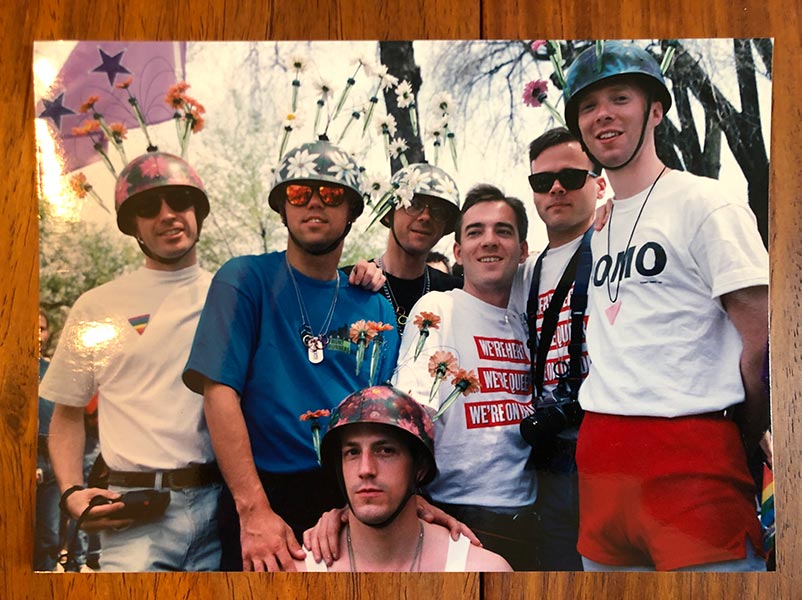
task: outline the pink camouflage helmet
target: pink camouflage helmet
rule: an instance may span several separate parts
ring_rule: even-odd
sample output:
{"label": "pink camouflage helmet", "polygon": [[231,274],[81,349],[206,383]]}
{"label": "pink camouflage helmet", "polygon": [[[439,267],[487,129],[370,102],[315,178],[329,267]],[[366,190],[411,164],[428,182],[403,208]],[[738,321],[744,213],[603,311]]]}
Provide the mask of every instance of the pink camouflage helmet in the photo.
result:
{"label": "pink camouflage helmet", "polygon": [[418,483],[422,485],[431,482],[437,473],[434,451],[434,426],[428,410],[408,395],[388,384],[363,389],[349,395],[331,413],[328,429],[321,443],[321,459],[323,467],[336,473],[340,458],[339,434],[345,426],[361,423],[372,423],[385,425],[402,430],[429,466]]}
{"label": "pink camouflage helmet", "polygon": [[115,188],[115,206],[118,228],[127,235],[134,235],[133,224],[133,211],[139,194],[158,188],[167,187],[181,188],[192,195],[199,230],[210,209],[207,195],[201,179],[190,165],[184,160],[174,155],[162,152],[149,152],[134,159],[125,167],[118,177]]}

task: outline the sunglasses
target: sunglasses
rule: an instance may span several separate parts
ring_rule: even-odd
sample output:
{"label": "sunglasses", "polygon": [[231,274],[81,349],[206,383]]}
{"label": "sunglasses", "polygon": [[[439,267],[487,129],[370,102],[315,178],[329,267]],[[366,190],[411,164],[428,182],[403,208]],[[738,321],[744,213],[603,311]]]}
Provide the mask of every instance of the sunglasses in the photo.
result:
{"label": "sunglasses", "polygon": [[427,207],[433,220],[443,223],[448,221],[451,211],[447,205],[438,201],[432,202],[418,197],[414,197],[409,206],[403,207],[406,213],[413,217],[417,217],[421,215]]}
{"label": "sunglasses", "polygon": [[163,200],[173,212],[184,212],[194,205],[194,193],[190,190],[173,190],[166,194],[163,191],[143,194],[137,201],[134,211],[137,217],[149,219],[156,217],[161,211]]}
{"label": "sunglasses", "polygon": [[530,174],[528,178],[532,190],[536,193],[547,193],[551,190],[555,180],[559,180],[562,187],[569,191],[579,189],[583,187],[588,176],[596,178],[598,175],[589,170],[583,169],[567,168],[556,172],[543,172]]}
{"label": "sunglasses", "polygon": [[326,206],[335,207],[341,205],[346,198],[347,190],[343,187],[327,185],[312,186],[299,184],[291,184],[286,186],[285,191],[287,201],[291,206],[302,207],[308,204],[312,197],[316,190],[321,200]]}

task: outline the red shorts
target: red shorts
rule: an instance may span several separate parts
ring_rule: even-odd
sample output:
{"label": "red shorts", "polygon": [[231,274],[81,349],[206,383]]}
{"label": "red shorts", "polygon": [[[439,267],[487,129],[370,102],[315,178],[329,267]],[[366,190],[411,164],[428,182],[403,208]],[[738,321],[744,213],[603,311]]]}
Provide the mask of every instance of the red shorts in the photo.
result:
{"label": "red shorts", "polygon": [[576,454],[579,473],[580,524],[578,548],[581,555],[600,563],[619,566],[653,566],[659,571],[745,558],[748,538],[758,553],[762,553],[761,531],[756,512],[755,485],[747,469],[745,453],[736,423],[722,418],[692,416],[675,418],[618,416],[587,412],[581,426]]}

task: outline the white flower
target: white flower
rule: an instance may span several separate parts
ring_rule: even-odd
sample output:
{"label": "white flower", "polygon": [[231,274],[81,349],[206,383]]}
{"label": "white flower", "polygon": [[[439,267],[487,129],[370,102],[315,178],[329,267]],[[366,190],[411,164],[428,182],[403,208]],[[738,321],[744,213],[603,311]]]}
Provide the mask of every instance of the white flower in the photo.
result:
{"label": "white flower", "polygon": [[405,152],[408,148],[407,144],[405,139],[401,138],[395,138],[388,144],[388,150],[390,158],[395,159],[399,158],[401,154]]}
{"label": "white flower", "polygon": [[439,92],[432,97],[431,104],[431,108],[434,113],[445,113],[449,111],[453,103],[453,100],[448,92]]}
{"label": "white flower", "polygon": [[306,68],[307,64],[307,57],[301,54],[291,54],[288,59],[287,66],[290,69],[300,73],[304,72]]}
{"label": "white flower", "polygon": [[407,80],[403,80],[396,88],[395,92],[397,96],[397,104],[398,108],[408,108],[414,101],[414,97],[411,84]]}
{"label": "white flower", "polygon": [[431,182],[431,174],[422,172],[416,167],[414,167],[408,171],[406,175],[406,183],[410,188],[419,193],[425,192],[430,190]]}
{"label": "white flower", "polygon": [[380,75],[380,83],[383,90],[395,87],[399,82],[398,78],[388,73],[383,73],[385,74]]}
{"label": "white flower", "polygon": [[386,177],[374,173],[366,176],[363,181],[363,188],[370,196],[372,200],[379,198],[389,190],[390,186]]}
{"label": "white flower", "polygon": [[431,120],[426,124],[428,125],[427,130],[428,136],[433,139],[442,139],[445,130],[448,126],[448,116],[444,114],[444,116]]}
{"label": "white flower", "polygon": [[389,114],[377,118],[376,123],[377,130],[380,135],[387,133],[391,137],[395,135],[397,127],[396,121],[393,115]]}
{"label": "white flower", "polygon": [[313,85],[320,97],[324,100],[331,98],[334,89],[332,83],[326,78],[320,75],[313,84]]}
{"label": "white flower", "polygon": [[287,174],[289,179],[297,179],[308,178],[316,174],[315,165],[316,167],[316,161],[320,156],[320,154],[310,154],[306,148],[297,152],[288,159]]}
{"label": "white flower", "polygon": [[438,192],[447,197],[457,197],[458,194],[456,186],[451,178],[437,175],[434,178],[433,190]]}
{"label": "white flower", "polygon": [[350,185],[355,185],[359,176],[358,166],[346,155],[340,152],[334,151],[331,155],[331,160],[333,165],[329,167],[328,172],[333,174],[336,177],[345,181]]}
{"label": "white flower", "polygon": [[303,119],[299,112],[289,113],[282,122],[282,127],[285,129],[296,130],[300,129],[303,125]]}
{"label": "white flower", "polygon": [[415,193],[414,188],[407,183],[402,183],[395,192],[396,202],[396,209],[405,208],[411,206],[411,202]]}
{"label": "white flower", "polygon": [[358,57],[355,61],[355,63],[361,64],[365,74],[369,77],[376,75],[379,68],[379,66],[375,58],[375,55],[365,54]]}

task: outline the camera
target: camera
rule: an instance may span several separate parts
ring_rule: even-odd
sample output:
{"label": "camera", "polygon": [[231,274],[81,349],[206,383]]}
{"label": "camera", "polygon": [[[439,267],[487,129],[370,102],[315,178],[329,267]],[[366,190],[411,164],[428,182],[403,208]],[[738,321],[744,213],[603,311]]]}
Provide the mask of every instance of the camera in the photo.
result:
{"label": "camera", "polygon": [[568,369],[564,367],[558,375],[558,384],[549,394],[540,396],[535,404],[534,412],[523,419],[519,425],[522,438],[532,447],[532,458],[535,468],[540,469],[547,468],[556,451],[556,443],[558,434],[567,428],[577,426],[581,423],[584,413],[577,400],[579,382],[574,386],[569,382]]}

